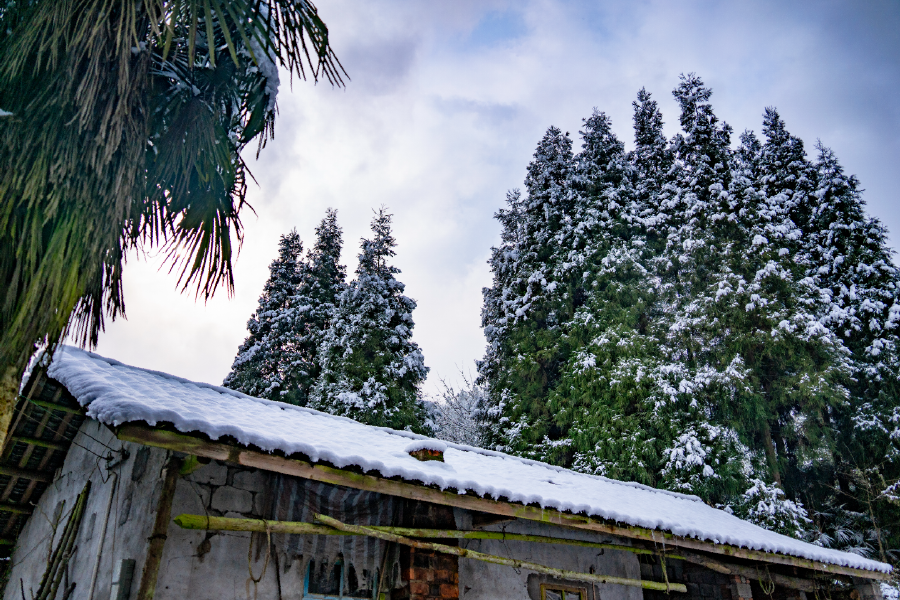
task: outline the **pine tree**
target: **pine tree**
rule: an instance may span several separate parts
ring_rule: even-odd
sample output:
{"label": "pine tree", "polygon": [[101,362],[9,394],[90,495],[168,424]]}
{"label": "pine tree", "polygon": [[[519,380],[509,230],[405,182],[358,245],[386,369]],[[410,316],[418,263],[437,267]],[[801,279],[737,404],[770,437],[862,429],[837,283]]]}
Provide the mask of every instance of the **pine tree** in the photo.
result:
{"label": "pine tree", "polygon": [[731,128],[717,119],[710,102],[711,92],[695,75],[686,75],[675,90],[683,132],[666,144],[659,108],[644,89],[634,104],[635,150],[625,156],[606,116],[597,111],[584,123],[582,152],[572,157],[568,139],[553,127],[542,139],[529,167],[525,196],[513,191],[497,217],[502,226],[501,245],[492,250],[493,286],[484,290],[482,319],[488,344],[478,380],[487,392],[483,418],[492,447],[581,470],[697,494],[769,529],[888,559],[900,536],[893,528],[900,497],[900,284],[882,224],[866,215],[856,179],[845,175],[832,152],[820,147],[816,164],[807,160],[802,141],[789,133],[774,107],[763,114],[763,142],[748,130],[735,150],[730,147]]}
{"label": "pine tree", "polygon": [[420,398],[419,387],[429,373],[418,345],[411,340],[414,324],[412,314],[417,303],[403,294],[405,286],[394,277],[401,272],[388,262],[395,254],[396,243],[391,231],[391,215],[382,207],[372,220],[373,239],[362,240],[357,277],[340,295],[338,304],[318,350],[321,372],[311,392],[309,406],[334,414],[350,417],[366,424],[426,432],[426,409]]}
{"label": "pine tree", "polygon": [[302,243],[295,229],[280,237],[279,256],[269,266],[270,275],[259,299],[257,309],[247,323],[249,335],[239,348],[230,373],[225,379],[223,385],[250,395],[275,400],[281,400],[297,388],[298,383],[294,364],[302,355],[297,343],[299,336],[296,327],[297,308],[293,299],[306,269],[300,259],[302,252]]}
{"label": "pine tree", "polygon": [[346,287],[346,267],[340,264],[340,255],[342,247],[342,230],[337,222],[337,212],[329,207],[325,217],[316,228],[316,245],[307,253],[305,270],[294,299],[297,338],[294,342],[297,348],[291,368],[295,373],[296,388],[292,389],[285,400],[301,405],[306,405],[312,387],[319,377],[321,369],[318,357],[318,348],[322,342],[336,308],[339,297]]}

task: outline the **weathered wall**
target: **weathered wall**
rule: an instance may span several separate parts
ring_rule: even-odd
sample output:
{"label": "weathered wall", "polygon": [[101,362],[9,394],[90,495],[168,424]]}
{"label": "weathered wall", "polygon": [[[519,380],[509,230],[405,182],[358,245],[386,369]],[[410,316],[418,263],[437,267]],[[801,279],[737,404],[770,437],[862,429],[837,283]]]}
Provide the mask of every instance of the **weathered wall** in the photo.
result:
{"label": "weathered wall", "polygon": [[[131,558],[137,560],[139,570],[146,552],[146,541],[153,524],[153,510],[161,488],[159,476],[166,454],[161,451],[140,451],[140,446],[118,441],[109,430],[89,419],[79,431],[61,469],[40,500],[34,512],[23,529],[11,559],[11,572],[4,598],[20,598],[23,587],[27,599],[30,591],[36,592],[48,562],[53,522],[57,521],[55,545],[62,533],[67,515],[88,479],[93,483],[76,541],[76,548],[68,567],[69,580],[76,584],[71,600],[85,600],[89,599],[91,578],[99,554],[99,569],[93,599],[108,600],[113,566],[118,558]],[[100,549],[102,524],[113,490],[113,495],[102,555]],[[108,469],[106,456],[120,456],[123,448],[130,454],[127,459]]]}
{"label": "weathered wall", "polygon": [[[461,546],[475,551],[528,561],[547,566],[587,573],[595,573],[636,579],[640,578],[640,567],[636,555],[626,551],[606,550],[562,545],[495,540],[462,540]],[[540,600],[540,584],[557,580],[529,571],[463,558],[459,559],[459,600]],[[485,526],[485,530],[520,534],[565,537],[587,541],[602,541],[628,545],[627,540],[568,529],[562,530],[555,526],[530,521],[516,520]],[[608,584],[598,584],[591,595],[590,584],[569,582],[570,585],[587,588],[588,594],[586,600],[643,600],[642,588]],[[470,514],[457,510],[457,526],[461,529],[471,529]]]}
{"label": "weathered wall", "polygon": [[[65,526],[65,517],[89,478],[93,484],[68,569],[69,579],[76,584],[71,600],[91,599],[91,577],[99,556],[98,574],[92,600],[109,600],[114,566],[122,559],[134,559],[136,564],[128,598],[136,597],[162,485],[162,470],[168,455],[164,450],[119,442],[108,428],[89,419],[82,427],[52,485],[48,488],[23,530],[11,561],[12,567],[4,598],[19,599],[23,587],[27,598],[37,590],[48,561],[53,519],[59,519],[54,546]],[[254,585],[248,574],[248,549],[250,533],[212,533],[186,531],[171,523],[160,569],[156,599],[161,600],[212,600],[243,599],[254,597]],[[228,516],[264,516],[267,474],[211,463],[178,481],[171,515],[186,513]],[[279,578],[284,600],[302,598],[302,567],[284,555],[271,559],[256,591],[259,598],[276,598]],[[252,573],[258,578],[265,562],[265,536],[255,535]],[[107,469],[106,455],[121,455],[122,448],[128,451],[128,458]],[[110,510],[101,554],[100,537],[109,504]],[[275,561],[281,566],[280,578],[276,574]]]}

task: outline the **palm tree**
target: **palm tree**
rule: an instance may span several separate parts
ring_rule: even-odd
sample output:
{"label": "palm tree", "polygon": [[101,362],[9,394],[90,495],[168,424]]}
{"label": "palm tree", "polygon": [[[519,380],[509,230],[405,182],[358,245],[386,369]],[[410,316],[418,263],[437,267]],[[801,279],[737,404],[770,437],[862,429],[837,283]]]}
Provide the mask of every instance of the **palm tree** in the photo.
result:
{"label": "palm tree", "polygon": [[343,69],[330,48],[327,28],[307,0],[0,0],[0,445],[17,397],[19,380],[37,344],[52,347],[68,333],[80,343],[95,345],[105,319],[124,315],[122,269],[128,250],[162,247],[181,286],[207,298],[221,285],[233,289],[232,254],[242,239],[240,213],[244,205],[249,172],[239,152],[255,138],[260,150],[273,133],[278,64],[304,80],[307,74],[341,86]]}

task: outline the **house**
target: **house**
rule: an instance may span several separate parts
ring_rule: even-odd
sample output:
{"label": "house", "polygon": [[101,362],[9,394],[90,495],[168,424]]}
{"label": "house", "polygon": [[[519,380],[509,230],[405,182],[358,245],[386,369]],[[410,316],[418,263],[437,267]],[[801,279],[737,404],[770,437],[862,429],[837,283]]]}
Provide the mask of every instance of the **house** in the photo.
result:
{"label": "house", "polygon": [[879,582],[890,577],[891,566],[855,555],[818,547],[759,528],[690,496],[580,473],[487,450],[441,442],[407,432],[378,428],[303,408],[250,397],[234,391],[129,366],[76,348],[64,347],[48,367],[36,367],[22,393],[0,462],[0,529],[8,556],[4,599],[167,600],[390,598],[466,600],[660,600],[665,596],[705,600],[848,598],[854,600],[881,600]]}

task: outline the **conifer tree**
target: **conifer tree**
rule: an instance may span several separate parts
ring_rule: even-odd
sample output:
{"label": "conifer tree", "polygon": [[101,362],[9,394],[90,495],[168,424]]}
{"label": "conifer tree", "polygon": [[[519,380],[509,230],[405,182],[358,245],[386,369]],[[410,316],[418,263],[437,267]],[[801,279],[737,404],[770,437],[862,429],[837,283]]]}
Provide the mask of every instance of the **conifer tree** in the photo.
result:
{"label": "conifer tree", "polygon": [[839,542],[837,524],[850,524],[860,535],[852,538],[857,550],[868,550],[886,561],[892,523],[896,523],[897,495],[890,490],[900,478],[900,294],[900,272],[891,259],[892,252],[886,247],[886,231],[880,221],[866,216],[857,178],[846,175],[833,152],[820,144],[815,168],[816,190],[809,196],[807,232],[802,241],[809,257],[808,273],[825,289],[828,299],[822,320],[843,342],[852,354],[849,401],[841,406],[832,418],[835,437],[832,462],[819,472],[809,473],[806,482],[815,500],[817,533],[822,541]]}
{"label": "conifer tree", "polygon": [[295,330],[298,336],[295,342],[297,348],[291,368],[295,375],[296,388],[290,391],[290,400],[297,404],[306,405],[310,391],[319,376],[321,368],[317,353],[335,311],[339,296],[346,287],[346,267],[340,264],[340,255],[342,248],[342,230],[337,222],[337,212],[329,207],[325,217],[316,228],[316,244],[307,254],[304,273],[293,300],[295,308]]}
{"label": "conifer tree", "polygon": [[382,207],[376,213],[371,223],[373,236],[371,240],[362,240],[356,279],[342,292],[328,328],[318,349],[321,371],[310,395],[309,407],[352,418],[367,424],[423,432],[427,431],[425,407],[420,398],[419,387],[428,373],[419,346],[412,339],[414,301],[403,294],[405,286],[394,277],[401,272],[389,263],[396,243],[391,231],[391,215]]}
{"label": "conifer tree", "polygon": [[503,246],[492,251],[495,278],[493,287],[484,290],[486,302],[482,317],[488,338],[488,355],[478,369],[489,382],[487,417],[494,420],[490,442],[498,448],[533,454],[533,446],[542,442],[552,426],[545,398],[565,357],[566,347],[559,344],[562,332],[561,327],[571,316],[572,291],[566,283],[557,279],[561,258],[569,253],[562,243],[571,225],[575,194],[571,187],[573,168],[572,143],[568,134],[552,126],[539,142],[527,171],[525,185],[527,194],[523,198],[517,190],[507,195],[508,208],[497,215],[503,226]]}
{"label": "conifer tree", "polygon": [[230,372],[225,379],[223,385],[253,396],[275,400],[282,400],[296,388],[298,383],[294,364],[303,357],[298,344],[299,335],[296,326],[297,307],[294,298],[305,271],[304,265],[301,260],[302,243],[295,229],[280,237],[279,256],[269,266],[270,275],[259,299],[257,309],[247,323],[249,335],[239,348]]}
{"label": "conifer tree", "polygon": [[663,117],[657,103],[646,89],[642,88],[633,103],[634,113],[633,118],[635,149],[629,155],[636,199],[636,215],[644,226],[648,236],[648,242],[657,247],[660,236],[664,240],[664,228],[667,223],[667,214],[664,208],[671,195],[671,190],[666,189],[673,163],[674,157],[663,132]]}
{"label": "conifer tree", "polygon": [[635,150],[626,156],[605,115],[597,111],[584,123],[582,152],[572,157],[556,128],[543,137],[529,167],[525,196],[513,191],[497,217],[502,226],[501,245],[492,250],[493,286],[484,290],[483,324],[488,345],[478,381],[487,391],[483,418],[493,447],[585,471],[692,493],[772,530],[888,559],[900,536],[893,528],[900,499],[900,300],[900,282],[881,223],[866,216],[856,178],[845,176],[833,153],[821,147],[815,165],[807,160],[802,141],[789,133],[774,107],[763,113],[763,142],[748,130],[735,150],[730,147],[731,128],[717,119],[710,102],[711,92],[696,75],[686,75],[673,93],[681,108],[682,133],[666,144],[659,108],[644,89],[634,104]]}

